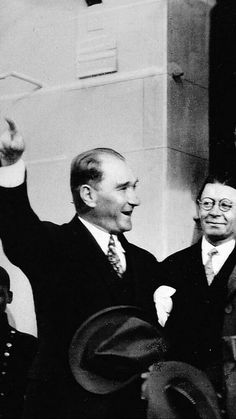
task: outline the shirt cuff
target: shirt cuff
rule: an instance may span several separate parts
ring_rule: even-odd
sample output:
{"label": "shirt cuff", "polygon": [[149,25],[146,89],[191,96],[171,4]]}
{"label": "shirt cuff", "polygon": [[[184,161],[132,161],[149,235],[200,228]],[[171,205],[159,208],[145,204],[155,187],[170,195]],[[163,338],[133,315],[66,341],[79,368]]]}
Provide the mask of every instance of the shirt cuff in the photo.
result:
{"label": "shirt cuff", "polygon": [[24,182],[25,177],[25,173],[26,167],[24,161],[21,159],[12,165],[0,167],[0,186],[2,187],[6,187],[10,188],[12,187],[16,187],[20,185]]}
{"label": "shirt cuff", "polygon": [[173,303],[171,297],[176,291],[177,290],[171,287],[167,286],[162,285],[164,286],[161,286],[155,291],[153,296],[155,304],[159,324],[163,327],[164,327],[167,320],[173,307]]}

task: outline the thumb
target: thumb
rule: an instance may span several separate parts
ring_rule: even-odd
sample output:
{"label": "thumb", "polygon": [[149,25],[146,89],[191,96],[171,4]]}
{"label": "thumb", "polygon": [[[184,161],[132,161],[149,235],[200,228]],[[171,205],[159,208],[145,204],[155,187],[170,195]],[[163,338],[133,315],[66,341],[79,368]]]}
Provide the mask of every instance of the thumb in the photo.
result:
{"label": "thumb", "polygon": [[12,135],[14,135],[17,131],[16,125],[15,125],[14,121],[9,118],[5,118],[5,120],[8,124],[9,126],[9,130]]}

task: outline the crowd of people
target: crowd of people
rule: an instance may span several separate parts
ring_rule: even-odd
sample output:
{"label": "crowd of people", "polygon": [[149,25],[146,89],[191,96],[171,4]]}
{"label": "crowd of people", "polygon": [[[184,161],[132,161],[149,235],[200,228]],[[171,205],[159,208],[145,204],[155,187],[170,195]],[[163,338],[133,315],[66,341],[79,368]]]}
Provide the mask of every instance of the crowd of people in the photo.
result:
{"label": "crowd of people", "polygon": [[[70,221],[62,225],[40,220],[31,207],[27,192],[26,167],[22,157],[25,149],[24,141],[13,122],[9,121],[9,127],[0,138],[1,165],[0,170],[0,236],[6,256],[26,274],[32,286],[38,330],[38,342],[31,336],[23,338],[27,384],[19,388],[12,377],[14,389],[24,394],[24,407],[22,415],[24,419],[113,419],[220,418],[233,419],[236,394],[235,355],[236,313],[234,309],[236,270],[235,266],[236,196],[236,178],[226,173],[209,175],[200,191],[196,201],[202,234],[199,242],[170,256],[161,263],[149,252],[129,242],[123,234],[132,229],[132,213],[139,204],[136,188],[138,181],[122,154],[108,148],[97,148],[81,153],[72,160],[70,182],[76,216]],[[9,327],[4,313],[3,330],[17,341],[18,332]],[[11,299],[8,283],[3,294],[3,311]],[[6,414],[0,417],[19,417],[12,413]],[[21,362],[23,368],[23,356],[19,350]]]}

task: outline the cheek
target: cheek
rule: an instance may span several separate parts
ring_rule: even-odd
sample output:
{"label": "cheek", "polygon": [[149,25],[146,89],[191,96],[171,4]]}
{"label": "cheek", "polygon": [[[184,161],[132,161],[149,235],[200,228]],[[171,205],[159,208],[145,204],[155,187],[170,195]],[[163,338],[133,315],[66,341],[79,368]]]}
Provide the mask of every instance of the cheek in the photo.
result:
{"label": "cheek", "polygon": [[232,215],[233,216],[228,216],[226,217],[227,223],[228,225],[236,227],[236,218]]}
{"label": "cheek", "polygon": [[113,216],[118,212],[119,208],[118,204],[114,200],[108,199],[104,199],[102,203],[100,204],[99,208],[99,212],[102,218],[103,217],[108,217]]}
{"label": "cheek", "polygon": [[205,219],[207,216],[208,214],[209,213],[203,210],[199,210],[198,213],[199,217],[201,221]]}
{"label": "cheek", "polygon": [[236,224],[236,210],[234,207],[234,211],[233,211],[231,215],[230,213],[231,218],[233,223]]}
{"label": "cheek", "polygon": [[123,204],[123,202],[121,200],[112,198],[114,199],[108,199],[104,200],[103,207],[105,208],[109,211],[114,212],[119,211]]}

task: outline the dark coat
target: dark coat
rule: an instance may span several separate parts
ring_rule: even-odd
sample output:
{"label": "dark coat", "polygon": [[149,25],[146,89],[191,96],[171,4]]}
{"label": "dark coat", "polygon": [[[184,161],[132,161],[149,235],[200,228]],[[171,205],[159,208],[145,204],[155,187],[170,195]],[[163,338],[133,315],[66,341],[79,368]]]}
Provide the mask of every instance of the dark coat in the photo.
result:
{"label": "dark coat", "polygon": [[[1,202],[0,215],[0,231],[5,253],[11,261],[22,269],[31,282],[34,297],[40,347],[39,356],[36,361],[34,369],[34,377],[49,382],[66,383],[68,389],[68,382],[76,384],[76,393],[79,387],[73,380],[68,364],[68,347],[76,330],[82,322],[94,313],[109,306],[125,304],[137,305],[146,311],[151,319],[157,320],[153,300],[153,293],[158,285],[158,264],[154,256],[142,249],[129,243],[122,234],[119,238],[126,252],[127,266],[125,278],[119,280],[109,262],[93,237],[76,216],[68,223],[59,226],[55,224],[41,222],[31,209],[28,201],[25,184],[15,188],[0,188],[0,198]],[[105,413],[99,416],[96,407],[92,417],[106,417]],[[85,405],[87,410],[89,394],[84,394]],[[82,417],[88,417],[84,412]]]}
{"label": "dark coat", "polygon": [[28,376],[37,348],[37,340],[34,336],[18,331],[9,325],[7,320],[7,316],[3,314],[0,319],[0,418],[13,419],[19,419],[22,417],[24,405],[24,400],[26,393],[26,389],[28,382]]}
{"label": "dark coat", "polygon": [[226,302],[228,279],[236,263],[236,250],[234,249],[219,272],[215,277],[211,285],[208,286],[201,255],[201,240],[197,244],[169,256],[166,260],[162,262],[163,274],[163,279],[162,284],[171,286],[177,290],[173,297],[173,308],[165,327],[165,331],[171,343],[171,350],[168,358],[187,362],[206,371],[217,365],[221,365],[222,350],[221,343],[222,327]]}

